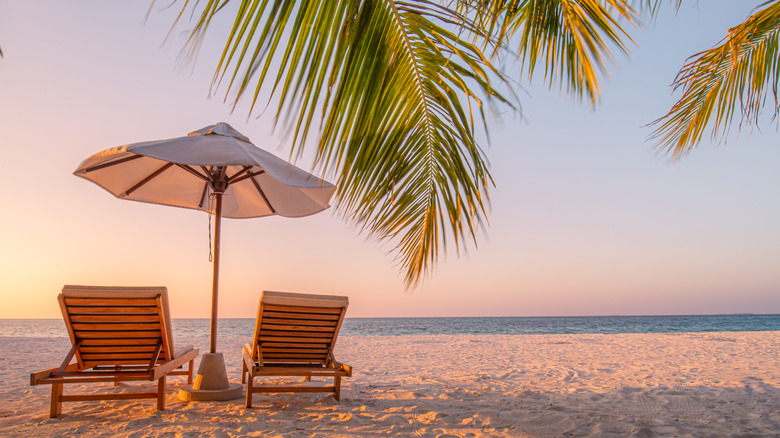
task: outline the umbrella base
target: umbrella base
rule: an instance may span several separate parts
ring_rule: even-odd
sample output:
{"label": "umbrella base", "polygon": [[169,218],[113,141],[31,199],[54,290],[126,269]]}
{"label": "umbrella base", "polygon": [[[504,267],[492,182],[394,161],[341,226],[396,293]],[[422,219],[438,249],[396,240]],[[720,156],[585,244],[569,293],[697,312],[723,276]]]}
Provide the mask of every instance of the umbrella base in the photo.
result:
{"label": "umbrella base", "polygon": [[192,388],[193,385],[188,385],[180,389],[178,397],[180,400],[189,402],[192,401],[224,401],[237,399],[243,397],[243,386],[239,384],[231,383],[228,388],[213,390],[197,390]]}
{"label": "umbrella base", "polygon": [[222,353],[203,353],[198,371],[193,384],[181,388],[178,396],[180,400],[187,401],[220,401],[237,399],[243,396],[243,386],[239,384],[229,383]]}

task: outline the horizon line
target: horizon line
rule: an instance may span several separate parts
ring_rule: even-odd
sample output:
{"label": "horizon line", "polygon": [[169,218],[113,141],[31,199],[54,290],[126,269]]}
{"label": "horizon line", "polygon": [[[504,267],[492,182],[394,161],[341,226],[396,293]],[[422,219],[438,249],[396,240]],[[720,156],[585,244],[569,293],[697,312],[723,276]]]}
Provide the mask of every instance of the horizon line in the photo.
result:
{"label": "horizon line", "polygon": [[[535,316],[356,316],[345,316],[345,319],[451,319],[455,318],[460,319],[493,318],[587,318],[636,317],[699,317],[704,316],[708,317],[723,316],[780,316],[780,313],[762,313],[741,312],[737,313],[694,314],[631,314],[625,315],[621,314],[601,315],[557,315]],[[0,318],[0,321],[19,320],[61,320],[61,318]],[[210,320],[210,317],[174,317],[173,320]],[[232,319],[245,319],[252,320],[256,318],[252,317],[224,317],[219,319],[225,320]]]}

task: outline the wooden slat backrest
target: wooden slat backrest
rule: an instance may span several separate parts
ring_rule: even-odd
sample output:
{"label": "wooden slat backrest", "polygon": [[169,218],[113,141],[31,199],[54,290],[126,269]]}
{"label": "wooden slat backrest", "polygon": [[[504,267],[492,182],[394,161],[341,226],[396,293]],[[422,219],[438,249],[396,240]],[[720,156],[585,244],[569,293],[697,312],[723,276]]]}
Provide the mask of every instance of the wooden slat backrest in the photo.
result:
{"label": "wooden slat backrest", "polygon": [[162,362],[172,359],[174,349],[167,292],[166,287],[124,287],[78,286],[66,285],[58,298],[69,335],[72,343],[80,342],[76,357],[80,367],[87,368],[99,365],[144,365],[150,362],[159,342],[163,345],[157,362]]}
{"label": "wooden slat backrest", "polygon": [[334,347],[348,304],[348,297],[265,291],[261,295],[253,345],[253,357],[265,363],[326,363],[328,356],[328,350]]}

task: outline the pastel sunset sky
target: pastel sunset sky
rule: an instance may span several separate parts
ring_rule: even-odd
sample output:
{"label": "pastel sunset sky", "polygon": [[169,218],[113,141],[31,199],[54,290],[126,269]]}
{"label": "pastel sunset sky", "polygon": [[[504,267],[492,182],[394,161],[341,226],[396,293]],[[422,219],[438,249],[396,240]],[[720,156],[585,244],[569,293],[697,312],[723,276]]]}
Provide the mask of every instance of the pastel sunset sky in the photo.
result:
{"label": "pastel sunset sky", "polygon": [[[262,289],[349,295],[351,317],[412,316],[507,316],[780,313],[780,136],[769,116],[759,130],[735,128],[724,145],[707,142],[678,164],[656,155],[646,124],[663,115],[676,99],[669,85],[687,57],[717,44],[729,28],[743,21],[760,1],[719,0],[686,3],[676,15],[669,5],[656,21],[631,32],[635,40],[630,59],[620,55],[604,86],[600,105],[594,110],[540,84],[519,79],[522,116],[507,112],[491,117],[491,143],[484,146],[497,187],[491,192],[490,226],[464,254],[441,253],[437,270],[420,288],[406,292],[389,243],[371,240],[330,211],[302,219],[268,218],[223,221],[220,317],[254,317]],[[178,9],[157,5],[145,23],[148,1],[0,1],[0,45],[5,56],[0,61],[0,167],[4,208],[0,223],[0,318],[60,318],[56,297],[64,284],[125,285],[163,285],[169,288],[174,318],[207,318],[210,312],[211,274],[207,215],[201,212],[118,200],[92,183],[71,175],[81,160],[98,151],[123,144],[180,136],[218,121],[228,122],[260,147],[287,159],[290,142],[272,130],[273,109],[248,117],[245,105],[232,112],[222,88],[209,98],[210,84],[228,22],[215,23],[196,62],[184,63],[179,55],[189,23],[182,25],[163,43]],[[310,157],[305,156],[295,164],[310,170]]]}

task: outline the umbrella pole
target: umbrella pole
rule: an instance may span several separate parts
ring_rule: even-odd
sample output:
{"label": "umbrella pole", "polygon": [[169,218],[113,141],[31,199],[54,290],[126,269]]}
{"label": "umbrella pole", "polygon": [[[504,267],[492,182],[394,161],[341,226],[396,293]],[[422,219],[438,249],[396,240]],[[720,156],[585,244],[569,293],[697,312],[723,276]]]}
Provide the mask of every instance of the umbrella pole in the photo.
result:
{"label": "umbrella pole", "polygon": [[217,314],[218,304],[219,274],[220,246],[221,227],[222,199],[223,193],[217,191],[215,194],[216,199],[215,214],[214,244],[213,255],[213,274],[212,297],[212,305],[210,329],[210,353],[216,353]]}
{"label": "umbrella pole", "polygon": [[212,311],[210,331],[210,352],[202,355],[197,375],[193,384],[185,386],[179,390],[179,399],[185,401],[218,401],[231,400],[242,397],[243,391],[243,385],[228,382],[223,353],[216,353],[216,339],[217,317],[219,259],[222,203],[223,191],[216,191],[214,247],[213,262],[213,280]]}

